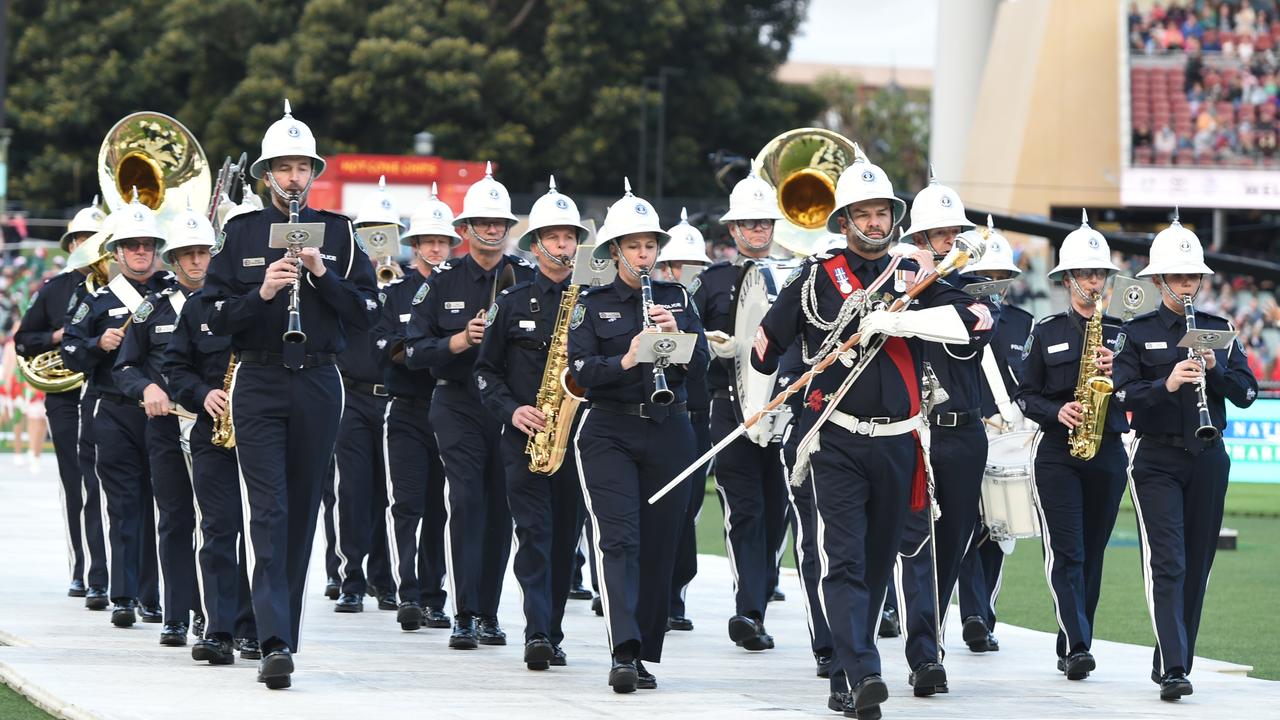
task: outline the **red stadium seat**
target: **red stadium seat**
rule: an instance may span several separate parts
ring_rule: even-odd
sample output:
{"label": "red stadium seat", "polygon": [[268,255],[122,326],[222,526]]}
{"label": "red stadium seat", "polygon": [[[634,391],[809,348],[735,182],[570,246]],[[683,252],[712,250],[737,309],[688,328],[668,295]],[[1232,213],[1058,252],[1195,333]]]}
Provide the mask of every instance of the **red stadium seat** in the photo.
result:
{"label": "red stadium seat", "polygon": [[1160,166],[1167,166],[1171,164],[1172,158],[1170,154],[1162,152],[1155,154],[1155,165]]}
{"label": "red stadium seat", "polygon": [[1142,147],[1134,149],[1134,165],[1151,165],[1153,161],[1153,150],[1149,147]]}

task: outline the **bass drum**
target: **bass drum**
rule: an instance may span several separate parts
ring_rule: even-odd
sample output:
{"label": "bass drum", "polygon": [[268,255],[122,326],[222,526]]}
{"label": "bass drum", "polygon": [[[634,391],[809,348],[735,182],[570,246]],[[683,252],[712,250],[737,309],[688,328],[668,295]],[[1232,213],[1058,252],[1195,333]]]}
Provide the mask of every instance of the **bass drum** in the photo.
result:
{"label": "bass drum", "polygon": [[[733,361],[735,402],[733,406],[740,423],[765,407],[775,394],[776,372],[766,375],[755,370],[751,364],[751,356],[754,351],[752,342],[761,321],[772,305],[787,278],[800,267],[800,261],[780,261],[769,259],[744,263],[736,286],[737,290],[731,308],[730,324],[737,339],[737,354]],[[784,409],[765,417],[748,432],[750,439],[763,447],[780,440],[791,415]]]}
{"label": "bass drum", "polygon": [[1016,431],[993,437],[990,441],[986,466],[981,488],[982,504],[982,518],[993,540],[1000,542],[1041,536],[1039,517],[1035,501],[1032,454],[1036,431]]}

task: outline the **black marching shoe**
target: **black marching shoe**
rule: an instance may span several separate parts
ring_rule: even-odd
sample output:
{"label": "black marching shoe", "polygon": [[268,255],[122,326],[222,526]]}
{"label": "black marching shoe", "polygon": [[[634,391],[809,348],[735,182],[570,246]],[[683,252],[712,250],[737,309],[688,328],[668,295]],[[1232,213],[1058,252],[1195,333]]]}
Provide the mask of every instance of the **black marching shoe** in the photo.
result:
{"label": "black marching shoe", "polygon": [[258,681],[264,683],[268,689],[274,690],[287,688],[291,686],[291,676],[294,671],[294,665],[290,650],[282,648],[267,653],[259,662]]}
{"label": "black marching shoe", "polygon": [[83,581],[76,579],[70,582],[67,594],[70,597],[85,597],[87,593],[87,589]]}
{"label": "black marching shoe", "polygon": [[633,692],[637,689],[638,677],[638,671],[634,660],[624,662],[618,661],[615,657],[608,679],[608,683],[615,693],[625,694]]}
{"label": "black marching shoe", "polygon": [[580,600],[590,600],[594,598],[593,593],[582,585],[578,584],[577,586],[571,587],[568,596],[569,599]]}
{"label": "black marching shoe", "polygon": [[424,618],[423,623],[427,628],[444,629],[450,628],[452,624],[448,615],[444,613],[442,609],[434,607],[426,607],[424,611]]}
{"label": "black marching shoe", "polygon": [[100,586],[90,586],[86,592],[85,601],[86,609],[98,611],[107,609],[110,604],[106,589]]}
{"label": "black marching shoe", "polygon": [[398,606],[395,593],[391,592],[385,592],[387,593],[382,593],[377,596],[378,608],[379,610],[390,611],[398,611]]}
{"label": "black marching shoe", "polygon": [[468,650],[475,649],[478,647],[474,617],[467,615],[457,615],[455,619],[452,633],[447,645],[452,649]]}
{"label": "black marching shoe", "polygon": [[133,626],[137,620],[136,609],[136,601],[129,600],[121,603],[116,603],[112,609],[111,618],[112,624],[117,627],[124,628]]}
{"label": "black marching shoe", "polygon": [[680,631],[692,631],[694,626],[691,620],[683,616],[673,616],[668,618],[668,626],[669,630]]}
{"label": "black marching shoe", "polygon": [[987,644],[986,640],[989,631],[983,618],[975,615],[964,618],[962,637],[971,652],[982,653],[987,651]]}
{"label": "black marching shoe", "polygon": [[636,688],[651,690],[657,688],[657,682],[656,677],[645,668],[642,661],[636,660],[637,677]]}
{"label": "black marching shoe", "polygon": [[831,666],[834,659],[830,651],[814,654],[816,665],[816,676],[820,678],[829,678]]}
{"label": "black marching shoe", "polygon": [[206,627],[206,620],[204,616],[198,612],[195,613],[191,627],[191,634],[196,637],[199,638],[204,636]]}
{"label": "black marching shoe", "polygon": [[340,595],[340,583],[334,577],[328,577],[326,583],[324,593],[325,597],[331,600],[337,600]]}
{"label": "black marching shoe", "polygon": [[528,669],[538,671],[549,669],[555,654],[555,648],[545,636],[538,634],[526,641],[524,651],[524,661]]}
{"label": "black marching shoe", "polygon": [[163,612],[161,605],[145,605],[139,604],[139,619],[143,622],[157,624],[163,622]]}
{"label": "black marching shoe", "polygon": [[925,697],[940,693],[947,693],[948,689],[946,671],[942,664],[934,662],[924,662],[913,669],[909,676],[909,683],[913,688],[913,694],[917,697]]}
{"label": "black marching shoe", "polygon": [[786,596],[784,592],[779,588],[775,588],[772,593],[769,599],[769,602],[782,602],[786,600]]}
{"label": "black marching shoe", "polygon": [[235,660],[234,648],[232,642],[226,639],[200,638],[193,644],[191,654],[194,661],[207,662],[212,665],[226,665],[233,664]]}
{"label": "black marching shoe", "polygon": [[729,620],[728,627],[729,637],[739,646],[750,651],[762,651],[774,648],[774,639],[765,630],[762,622],[742,615],[735,615]]}
{"label": "black marching shoe", "polygon": [[501,628],[496,616],[481,616],[476,636],[479,644],[494,646],[503,646],[507,644],[505,632]]}
{"label": "black marching shoe", "polygon": [[859,720],[880,720],[881,714],[880,705],[888,699],[888,691],[887,686],[880,675],[874,674],[864,678],[855,685],[852,694],[853,703],[856,715]]}
{"label": "black marching shoe", "polygon": [[342,593],[339,597],[334,606],[334,611],[338,613],[358,613],[363,612],[363,598],[359,595],[352,593]]}
{"label": "black marching shoe", "polygon": [[567,666],[567,656],[559,645],[553,645],[553,656],[550,662],[550,666],[559,667]]}
{"label": "black marching shoe", "polygon": [[592,602],[592,611],[598,616],[603,616],[604,614],[602,600],[600,596],[596,596]]}
{"label": "black marching shoe", "polygon": [[185,646],[187,642],[186,637],[189,629],[187,623],[179,622],[164,623],[159,639],[159,644],[163,646],[176,647]]}
{"label": "black marching shoe", "polygon": [[1166,701],[1177,701],[1183,696],[1193,694],[1193,687],[1186,675],[1180,670],[1176,669],[1165,674],[1160,680],[1160,699]]}
{"label": "black marching shoe", "polygon": [[423,619],[423,611],[419,604],[415,602],[405,602],[400,605],[397,611],[397,620],[403,631],[416,631],[421,627]]}
{"label": "black marching shoe", "polygon": [[260,660],[262,656],[262,652],[258,640],[253,638],[237,638],[234,642],[239,651],[241,660]]}
{"label": "black marching shoe", "polygon": [[901,624],[896,609],[889,607],[885,607],[882,611],[881,621],[879,627],[878,634],[880,638],[893,638],[901,636]]}
{"label": "black marching shoe", "polygon": [[1059,669],[1064,672],[1068,680],[1082,680],[1088,677],[1091,672],[1096,669],[1096,662],[1093,656],[1087,651],[1076,651],[1065,658],[1059,660]]}

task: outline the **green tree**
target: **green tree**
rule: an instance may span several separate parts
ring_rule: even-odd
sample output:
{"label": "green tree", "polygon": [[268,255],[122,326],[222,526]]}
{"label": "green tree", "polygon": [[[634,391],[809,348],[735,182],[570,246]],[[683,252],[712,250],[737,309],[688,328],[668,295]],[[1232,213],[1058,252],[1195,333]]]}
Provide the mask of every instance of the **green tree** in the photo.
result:
{"label": "green tree", "polygon": [[821,76],[814,84],[814,89],[824,100],[827,110],[819,124],[859,143],[872,161],[883,168],[899,190],[916,191],[927,183],[929,132],[929,107],[927,94],[910,92],[894,84],[878,88],[869,88],[835,74]]}

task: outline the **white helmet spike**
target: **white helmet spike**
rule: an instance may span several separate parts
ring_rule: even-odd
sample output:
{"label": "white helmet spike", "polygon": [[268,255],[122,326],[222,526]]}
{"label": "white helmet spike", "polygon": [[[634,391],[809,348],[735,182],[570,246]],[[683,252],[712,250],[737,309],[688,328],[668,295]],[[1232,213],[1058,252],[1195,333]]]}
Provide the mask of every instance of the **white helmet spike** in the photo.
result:
{"label": "white helmet spike", "polygon": [[687,215],[687,210],[686,206],[681,208],[680,218],[682,223],[687,223],[688,218]]}
{"label": "white helmet spike", "polygon": [[858,143],[854,142],[854,162],[863,162],[870,163],[869,159]]}
{"label": "white helmet spike", "polygon": [[928,175],[928,184],[934,184],[938,182],[934,164],[930,162],[927,169]]}
{"label": "white helmet spike", "polygon": [[438,197],[437,183],[433,180],[430,193],[430,199],[437,199]]}
{"label": "white helmet spike", "polygon": [[989,232],[992,232],[996,230],[993,220],[992,215],[988,213],[986,222]]}
{"label": "white helmet spike", "polygon": [[557,190],[556,184],[555,180],[554,175],[549,175],[549,183],[548,187],[550,192],[556,192]]}
{"label": "white helmet spike", "polygon": [[492,178],[492,164],[490,160],[487,160],[486,163],[485,173],[485,177]]}
{"label": "white helmet spike", "polygon": [[284,100],[284,116],[291,117],[291,107],[290,102],[287,97]]}
{"label": "white helmet spike", "polygon": [[629,182],[629,178],[626,176],[624,176],[624,192],[627,196],[632,194],[632,190]]}

